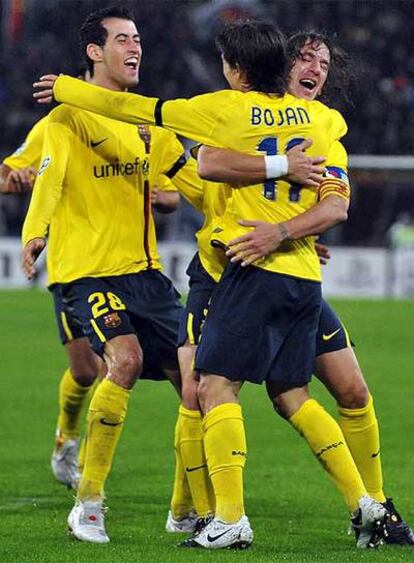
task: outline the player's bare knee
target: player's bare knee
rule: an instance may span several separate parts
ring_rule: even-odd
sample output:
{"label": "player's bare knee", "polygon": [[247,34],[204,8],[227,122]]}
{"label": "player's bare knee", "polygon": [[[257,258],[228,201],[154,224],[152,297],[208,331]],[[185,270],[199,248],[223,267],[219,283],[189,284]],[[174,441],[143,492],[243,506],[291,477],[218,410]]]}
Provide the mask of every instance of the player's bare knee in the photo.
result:
{"label": "player's bare knee", "polygon": [[72,368],[71,371],[72,371],[73,379],[81,386],[86,387],[91,386],[94,382],[98,375],[98,369],[92,366],[82,366],[84,367],[78,370]]}
{"label": "player's bare knee", "polygon": [[299,410],[304,403],[310,398],[307,385],[300,387],[292,387],[289,385],[282,385],[272,382],[267,382],[267,389],[268,395],[273,405],[274,409],[278,415],[287,420],[289,420],[292,415]]}
{"label": "player's bare knee", "polygon": [[364,408],[367,404],[369,400],[370,395],[369,390],[367,386],[364,381],[358,380],[348,387],[341,395],[338,399],[338,402],[341,407],[349,409],[357,409]]}
{"label": "player's bare knee", "polygon": [[276,397],[271,398],[272,404],[275,411],[280,417],[286,420],[288,420],[290,415],[286,405],[283,400],[284,399],[280,396]]}
{"label": "player's bare knee", "polygon": [[116,356],[113,360],[109,371],[111,379],[123,387],[127,388],[131,388],[140,375],[142,371],[143,358],[142,351],[138,348],[136,349],[128,349],[124,351],[118,352]]}
{"label": "player's bare knee", "polygon": [[200,382],[197,391],[198,401],[203,413],[206,414],[214,408],[222,404],[237,402],[238,394],[242,382],[234,382],[229,380],[223,376],[211,374],[204,374],[202,373],[200,377]]}
{"label": "player's bare knee", "polygon": [[182,379],[182,403],[185,408],[192,410],[199,410],[198,389],[198,382],[193,379]]}

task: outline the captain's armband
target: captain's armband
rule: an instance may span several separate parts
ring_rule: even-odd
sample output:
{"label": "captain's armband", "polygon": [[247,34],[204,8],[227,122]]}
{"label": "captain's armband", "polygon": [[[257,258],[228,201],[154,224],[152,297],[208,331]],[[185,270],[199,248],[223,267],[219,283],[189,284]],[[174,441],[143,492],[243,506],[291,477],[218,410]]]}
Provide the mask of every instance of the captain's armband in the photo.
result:
{"label": "captain's armband", "polygon": [[323,179],[319,187],[319,202],[331,195],[335,195],[343,198],[349,200],[351,192],[347,173],[342,169],[334,167],[327,167],[326,171],[323,176]]}

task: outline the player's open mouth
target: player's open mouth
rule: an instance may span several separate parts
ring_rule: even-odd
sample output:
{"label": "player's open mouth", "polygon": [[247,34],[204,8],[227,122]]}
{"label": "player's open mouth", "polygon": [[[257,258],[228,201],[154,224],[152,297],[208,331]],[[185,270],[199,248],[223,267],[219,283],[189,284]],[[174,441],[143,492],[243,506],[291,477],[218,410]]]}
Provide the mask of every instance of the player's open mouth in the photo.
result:
{"label": "player's open mouth", "polygon": [[303,79],[299,81],[302,86],[308,90],[311,91],[316,87],[316,83],[314,80],[310,79]]}
{"label": "player's open mouth", "polygon": [[127,58],[124,62],[124,65],[134,70],[137,70],[139,62],[138,57],[135,56]]}

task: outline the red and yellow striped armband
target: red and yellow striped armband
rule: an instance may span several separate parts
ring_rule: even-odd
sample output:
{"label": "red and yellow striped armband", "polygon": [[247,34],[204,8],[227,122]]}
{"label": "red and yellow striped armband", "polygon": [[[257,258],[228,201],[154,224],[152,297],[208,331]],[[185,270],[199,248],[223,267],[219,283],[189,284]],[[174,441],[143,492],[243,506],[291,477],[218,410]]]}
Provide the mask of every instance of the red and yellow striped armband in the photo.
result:
{"label": "red and yellow striped armband", "polygon": [[341,197],[345,199],[350,199],[350,189],[349,185],[342,181],[337,179],[331,178],[325,178],[321,183],[319,189],[319,201],[321,201],[327,197],[331,195],[335,195]]}

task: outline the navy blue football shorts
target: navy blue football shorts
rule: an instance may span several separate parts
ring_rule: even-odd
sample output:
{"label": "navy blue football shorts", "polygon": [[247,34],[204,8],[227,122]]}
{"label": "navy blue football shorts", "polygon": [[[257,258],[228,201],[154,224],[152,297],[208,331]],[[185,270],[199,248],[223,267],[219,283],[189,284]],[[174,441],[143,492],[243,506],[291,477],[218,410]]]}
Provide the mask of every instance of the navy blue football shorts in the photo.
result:
{"label": "navy blue football shorts", "polygon": [[61,289],[61,284],[55,284],[49,288],[53,296],[55,315],[60,339],[62,344],[65,345],[69,342],[79,338],[85,337],[81,322],[73,313],[73,311],[68,310],[64,305]]}
{"label": "navy blue football shorts", "polygon": [[228,380],[247,381],[260,384],[265,380],[271,380],[294,387],[306,385],[310,381],[313,371],[321,296],[321,287],[320,283],[271,272],[252,266],[244,268],[237,264],[229,264],[213,294],[199,344],[195,362],[196,369],[202,372],[225,376]]}
{"label": "navy blue football shorts", "polygon": [[133,274],[95,278],[83,278],[67,284],[60,284],[65,310],[70,312],[79,321],[95,352],[102,357],[104,352],[105,343],[113,338],[121,335],[136,334],[142,347],[144,358],[144,371],[147,378],[164,379],[162,369],[178,369],[176,346],[179,325],[183,310],[178,294],[170,280],[157,270],[148,270]]}
{"label": "navy blue football shorts", "polygon": [[210,276],[201,263],[198,252],[197,252],[191,261],[187,269],[186,273],[189,277],[189,291],[184,314],[181,319],[179,330],[177,345],[182,346],[187,340],[189,344],[198,345],[202,328],[207,312],[209,303],[213,292],[217,284],[214,279]]}
{"label": "navy blue football shorts", "polygon": [[316,342],[316,356],[344,349],[353,346],[353,344],[345,327],[335,312],[327,302],[322,298],[321,306],[321,310]]}

